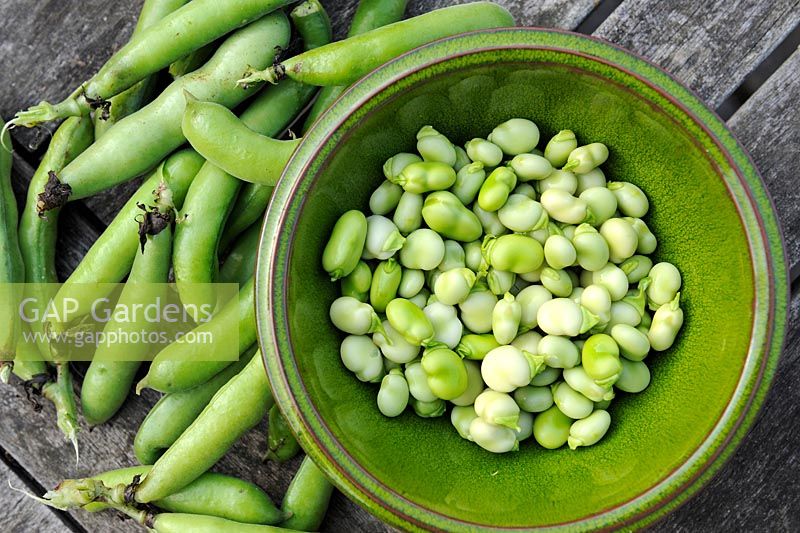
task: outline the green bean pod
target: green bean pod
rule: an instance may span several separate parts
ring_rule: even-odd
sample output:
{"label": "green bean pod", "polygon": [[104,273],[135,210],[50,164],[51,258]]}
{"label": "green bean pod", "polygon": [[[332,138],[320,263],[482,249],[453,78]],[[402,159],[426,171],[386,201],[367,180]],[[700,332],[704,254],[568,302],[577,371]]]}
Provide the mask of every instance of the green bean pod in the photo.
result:
{"label": "green bean pod", "polygon": [[[341,279],[341,292],[342,296],[350,296],[362,302],[367,302],[369,295],[372,282],[372,272],[369,266],[365,262],[360,260],[353,271],[348,275]],[[407,269],[404,273],[409,272]]]}
{"label": "green bean pod", "polygon": [[536,240],[525,235],[511,234],[498,237],[487,236],[482,246],[483,257],[489,265],[499,270],[522,274],[536,270],[542,263],[544,259],[543,248]]}
{"label": "green bean pod", "polygon": [[380,28],[292,57],[281,63],[263,71],[253,72],[238,83],[246,85],[261,80],[275,82],[286,76],[304,83],[323,86],[334,85],[349,85],[375,68],[396,57],[417,47],[435,40],[464,32],[489,28],[514,26],[514,19],[505,8],[489,2],[476,2],[470,4],[453,6],[437,10]]}
{"label": "green bean pod", "polygon": [[478,195],[477,204],[484,210],[488,212],[497,212],[507,201],[509,196],[516,186],[517,180],[516,176],[511,168],[505,167],[498,167],[490,173],[482,185]]}
{"label": "green bean pod", "polygon": [[370,291],[370,303],[375,311],[382,313],[386,310],[388,303],[395,298],[402,278],[402,269],[395,259],[389,259],[378,264],[372,276],[372,281]]}
{"label": "green bean pod", "polygon": [[213,54],[217,47],[218,42],[211,42],[173,62],[169,66],[167,70],[170,76],[175,79],[190,73],[201,67]]}
{"label": "green bean pod", "polygon": [[[347,37],[352,37],[401,20],[405,11],[407,0],[361,0],[357,6]],[[307,131],[320,115],[330,107],[333,103],[345,90],[346,86],[328,86],[321,89],[315,101],[303,126],[303,132]]]}
{"label": "green bean pod", "polygon": [[77,435],[80,428],[70,373],[64,364],[58,365],[56,369],[57,375],[53,376],[47,364],[42,358],[37,347],[30,343],[19,342],[17,348],[12,372],[23,381],[36,386],[43,397],[53,404],[56,414],[56,423],[58,428],[77,450]]}
{"label": "green bean pod", "polygon": [[422,210],[422,216],[428,226],[442,236],[462,242],[469,242],[479,239],[482,234],[482,227],[480,221],[475,214],[465,207],[455,195],[447,191],[438,191],[427,195]]}
{"label": "green bean pod", "polygon": [[41,103],[24,112],[17,113],[13,124],[30,127],[42,122],[68,117],[87,114],[93,107],[108,108],[107,99],[124,91],[140,81],[166,67],[178,59],[226,34],[290,3],[286,0],[251,0],[233,2],[229,0],[199,0],[180,7],[173,5],[170,13],[143,29],[139,28],[129,42],[114,54],[93,77],[78,88],[65,100],[57,104]]}
{"label": "green bean pod", "polygon": [[192,423],[208,404],[219,389],[242,370],[258,349],[254,345],[244,353],[239,360],[233,363],[206,382],[188,390],[166,394],[152,407],[140,425],[134,439],[133,448],[137,460],[143,465],[152,465],[169,448]]}
{"label": "green bean pod", "polygon": [[[45,219],[37,214],[38,191],[43,189],[49,178],[49,171],[58,172],[67,164],[90,145],[93,139],[91,120],[87,117],[79,118],[66,119],[54,133],[47,150],[30,182],[23,210],[20,217],[18,236],[20,249],[25,269],[26,296],[43,303],[39,310],[44,309],[44,305],[53,295],[45,284],[58,283],[55,262],[58,210],[51,211]],[[29,324],[33,333],[43,333],[43,324],[39,320]],[[42,356],[49,356],[49,345],[44,341],[39,344]],[[134,244],[134,255],[137,250]]]}
{"label": "green bean pod", "polygon": [[[18,227],[18,214],[17,205],[11,183],[12,153],[8,151],[11,146],[10,136],[4,125],[0,136],[0,221],[4,224],[0,230],[0,284],[16,284],[25,282],[25,269],[17,231]],[[6,365],[11,366],[16,349],[17,338],[21,325],[16,307],[17,298],[9,293],[3,300],[0,309],[3,323],[0,327],[0,377],[3,381],[7,381],[10,370]]]}
{"label": "green bean pod", "polygon": [[[223,251],[228,249],[237,237],[248,228],[254,225],[260,226],[260,221],[263,217],[267,206],[272,196],[274,187],[249,183],[244,183],[229,214],[220,239],[219,250]],[[285,84],[279,84],[276,89],[282,88]]]}
{"label": "green bean pod", "polygon": [[[265,42],[288,42],[289,24],[281,11],[261,19],[229,36],[209,62],[197,71],[175,81],[151,103],[120,121],[101,138],[63,169],[59,176],[61,183],[57,188],[64,194],[54,198],[41,197],[40,212],[59,207],[68,199],[77,199],[92,195],[142,174],[186,141],[181,129],[181,120],[186,109],[185,90],[210,104],[234,106],[252,94],[254,89],[243,90],[230,84],[234,72],[240,72],[249,64],[265,64],[271,53],[263,47]],[[195,4],[191,1],[185,8]]]}
{"label": "green bean pod", "polygon": [[[284,167],[300,142],[299,139],[277,140],[254,131],[249,128],[225,106],[213,102],[196,100],[190,93],[186,93],[186,103],[181,126],[184,135],[189,142],[204,158],[229,174],[247,182],[270,186],[275,186],[283,171]],[[218,135],[219,130],[229,132],[224,136]],[[230,142],[230,138],[236,138],[235,144]]]}
{"label": "green bean pod", "polygon": [[[176,227],[173,268],[182,303],[198,305],[214,302],[216,294],[210,285],[218,278],[218,259],[221,234],[241,187],[241,181],[210,162],[206,162],[190,186],[180,217],[183,222]],[[285,91],[278,87],[271,87],[257,96],[241,115],[241,123],[255,133],[269,137],[279,134],[293,118],[299,106],[296,102],[285,103]],[[330,42],[331,35],[329,18],[317,0],[308,0],[292,10],[291,17],[303,38],[305,44],[313,46]],[[285,43],[278,36],[272,54],[272,58]],[[320,36],[307,34],[317,32],[317,26],[321,26]],[[302,100],[310,99],[310,95],[296,95]]]}
{"label": "green bean pod", "polygon": [[[194,481],[175,493],[152,503],[157,507],[169,512],[213,516],[247,524],[276,524],[285,519],[285,514],[277,508],[265,492],[250,482],[222,474],[208,472],[203,474]],[[122,484],[129,485],[136,476],[144,477],[151,471],[151,466],[145,465],[118,469],[105,472],[91,477],[110,487]],[[98,512],[106,509],[107,505],[100,502],[93,502],[82,507],[89,512]]]}
{"label": "green bean pod", "polygon": [[285,533],[290,530],[270,525],[252,524],[241,523],[217,517],[183,513],[160,513],[155,515],[144,524],[155,533],[184,533],[188,531],[195,533]]}
{"label": "green bean pod", "polygon": [[269,422],[267,438],[268,449],[265,458],[269,460],[281,462],[287,461],[293,458],[301,452],[301,448],[276,404],[270,408],[268,418]]}
{"label": "green bean pod", "polygon": [[220,283],[237,283],[241,286],[254,275],[259,243],[261,234],[261,228],[260,224],[254,224],[243,233],[242,233],[231,248],[226,257],[224,262],[220,268],[219,279]]}
{"label": "green bean pod", "polygon": [[134,498],[138,503],[147,503],[162,499],[191,483],[217,462],[241,436],[264,418],[273,403],[261,354],[256,354],[242,371],[221,388],[194,422],[156,462],[149,473],[135,489]]}
{"label": "green bean pod", "polygon": [[[89,312],[91,302],[108,295],[109,286],[98,286],[92,290],[88,290],[88,284],[119,283],[130,271],[139,246],[136,217],[141,211],[138,204],[167,206],[171,204],[178,209],[182,205],[188,188],[202,164],[202,159],[193,150],[187,149],[175,153],[166,159],[125,204],[106,229],[89,250],[74,271],[60,288],[54,298],[55,309],[63,309],[64,301],[72,298],[78,305],[77,317]],[[56,321],[49,323],[54,332],[59,332],[66,324]]]}
{"label": "green bean pod", "polygon": [[[132,86],[109,99],[107,112],[99,112],[94,115],[95,138],[99,138],[112,126],[119,120],[141,108],[147,98],[151,96],[157,81],[156,76],[152,75],[146,77]],[[133,40],[146,29],[187,3],[188,0],[150,0],[143,3],[135,28],[131,36]]]}
{"label": "green bean pod", "polygon": [[152,361],[148,373],[137,386],[137,392],[146,387],[166,393],[186,390],[203,384],[231,364],[230,358],[224,357],[231,349],[238,349],[239,354],[244,353],[256,340],[256,334],[254,304],[254,285],[252,278],[240,290],[238,296],[224,306],[211,320],[199,325],[193,331],[197,336],[210,335],[215,341],[211,347],[196,343],[173,343],[161,350]]}
{"label": "green bean pod", "polygon": [[[84,416],[89,424],[96,425],[107,421],[123,406],[142,361],[147,360],[153,349],[146,343],[134,344],[118,343],[100,345],[95,352],[81,386],[81,404]],[[149,302],[162,297],[165,290],[155,291],[150,284],[166,284],[168,280],[172,247],[172,227],[168,226],[154,236],[148,237],[147,242],[135,259],[129,276],[116,305],[129,309],[138,304]],[[107,332],[119,331],[123,334],[155,331],[158,323],[118,321],[112,316],[103,329]]]}
{"label": "green bean pod", "polygon": [[279,525],[287,529],[302,531],[317,531],[325,516],[333,490],[333,486],[310,458],[306,456],[289,486],[283,500],[282,509],[289,517]]}

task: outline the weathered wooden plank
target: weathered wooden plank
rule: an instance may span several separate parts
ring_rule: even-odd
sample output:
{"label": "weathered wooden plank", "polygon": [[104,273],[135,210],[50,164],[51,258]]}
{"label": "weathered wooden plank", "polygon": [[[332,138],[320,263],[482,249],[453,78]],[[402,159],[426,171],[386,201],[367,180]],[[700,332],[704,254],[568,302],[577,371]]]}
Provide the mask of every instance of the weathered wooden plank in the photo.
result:
{"label": "weathered wooden plank", "polygon": [[0,458],[0,479],[4,480],[0,495],[0,509],[2,509],[2,518],[0,518],[0,530],[10,533],[20,533],[34,531],[40,533],[53,533],[73,530],[71,525],[63,521],[58,512],[41,505],[21,494],[8,489],[8,483],[16,488],[30,492],[32,488],[3,462],[3,458]]}
{"label": "weathered wooden plank", "polygon": [[[18,110],[43,100],[58,101],[67,95],[101,66],[113,52],[126,42],[134,27],[142,1],[112,2],[101,0],[90,0],[62,2],[31,2],[24,0],[8,0],[0,3],[0,72],[5,73],[3,90],[0,96],[0,117],[9,118]],[[16,129],[13,136],[23,145],[36,149],[49,139],[47,134],[37,135],[32,130]]]}
{"label": "weathered wooden plank", "polygon": [[783,227],[789,262],[794,279],[800,274],[800,189],[797,185],[797,177],[800,173],[800,119],[800,111],[797,104],[800,99],[800,49],[786,61],[729,120],[730,126],[749,151],[766,182],[775,204]]}
{"label": "weathered wooden plank", "polygon": [[[599,0],[547,0],[535,2],[524,0],[496,0],[496,3],[505,6],[515,17],[519,26],[531,26],[554,27],[570,29],[576,28],[599,2]],[[358,2],[350,0],[323,0],[322,2],[331,17],[335,32],[335,39],[344,38]],[[410,0],[406,12],[407,17],[415,16],[436,9],[458,4],[467,3],[475,0]]]}
{"label": "weathered wooden plank", "polygon": [[[137,427],[157,398],[156,394],[146,391],[143,397],[131,396],[123,409],[110,423],[91,429],[85,429],[80,435],[81,462],[76,468],[71,448],[54,425],[52,407],[48,405],[39,413],[33,412],[21,389],[6,387],[0,389],[0,419],[4,420],[4,430],[0,436],[0,447],[9,451],[26,471],[35,473],[37,480],[46,488],[55,486],[61,479],[86,476],[102,471],[137,464],[132,451],[132,441]],[[299,457],[286,465],[273,462],[263,463],[262,457],[266,448],[266,423],[262,423],[231,450],[213,470],[243,477],[254,482],[266,490],[276,503],[280,502],[299,463]],[[324,527],[324,531],[390,531],[373,517],[339,494],[333,501]],[[109,513],[95,515],[82,512],[73,512],[71,517],[89,531],[109,531],[127,533],[141,530],[130,522],[111,519]],[[6,489],[0,488],[0,496]]]}
{"label": "weathered wooden plank", "polygon": [[693,89],[714,108],[738,87],[742,80],[800,23],[800,0],[774,0],[767,2],[756,0],[663,2],[656,0],[624,1],[598,29],[595,34],[638,53],[662,66]]}
{"label": "weathered wooden plank", "polygon": [[658,525],[654,530],[668,532],[710,532],[747,531],[800,532],[800,423],[800,388],[796,387],[800,379],[800,295],[795,295],[790,305],[789,328],[784,351],[771,389],[755,424],[729,462],[715,478],[693,499]]}

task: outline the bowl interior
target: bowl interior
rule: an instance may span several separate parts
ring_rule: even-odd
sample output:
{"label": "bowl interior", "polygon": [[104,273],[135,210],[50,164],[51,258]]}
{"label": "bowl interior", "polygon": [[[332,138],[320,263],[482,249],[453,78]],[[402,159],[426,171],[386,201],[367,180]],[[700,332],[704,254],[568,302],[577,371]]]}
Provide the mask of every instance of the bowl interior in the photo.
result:
{"label": "bowl interior", "polygon": [[[274,256],[268,267],[260,266],[260,284],[273,292],[274,331],[266,334],[280,349],[267,358],[277,398],[307,450],[348,487],[368,480],[373,494],[350,494],[392,521],[413,525],[420,509],[434,523],[457,523],[511,527],[545,526],[595,518],[638,498],[681,469],[715,434],[747,368],[757,312],[752,241],[743,218],[740,191],[735,190],[736,173],[715,139],[697,123],[691,112],[675,104],[626,69],[580,53],[560,49],[540,35],[540,43],[464,51],[463,42],[445,62],[438,59],[445,51],[400,60],[415,65],[398,78],[378,78],[367,89],[354,89],[322,120],[288,169],[276,201],[285,203],[280,213],[271,213]],[[610,408],[613,426],[598,445],[576,451],[542,449],[531,439],[521,444],[520,452],[495,456],[460,438],[447,418],[422,419],[408,412],[392,420],[380,415],[375,403],[377,385],[361,383],[341,365],[338,349],[343,335],[329,323],[328,304],[339,295],[339,285],[330,282],[320,266],[321,253],[335,219],[347,209],[367,210],[368,195],[382,182],[382,162],[399,151],[414,151],[416,130],[429,123],[459,144],[488,134],[495,125],[514,116],[534,120],[542,133],[539,149],[560,129],[574,129],[581,143],[604,141],[612,153],[603,168],[609,180],[626,180],[642,187],[652,206],[645,219],[660,241],[654,259],[674,262],[683,274],[682,306],[687,317],[678,342],[670,350],[647,357],[653,383],[640,395],[619,394]]]}

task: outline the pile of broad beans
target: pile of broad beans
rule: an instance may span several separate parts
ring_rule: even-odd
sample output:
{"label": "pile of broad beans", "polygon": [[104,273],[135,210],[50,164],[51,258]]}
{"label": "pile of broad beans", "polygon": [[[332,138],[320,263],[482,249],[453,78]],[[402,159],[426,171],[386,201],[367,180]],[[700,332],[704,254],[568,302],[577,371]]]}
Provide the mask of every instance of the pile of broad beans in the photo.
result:
{"label": "pile of broad beans", "polygon": [[684,321],[680,301],[681,274],[672,263],[652,261],[658,240],[643,219],[649,210],[648,198],[638,186],[624,181],[608,181],[600,168],[610,153],[603,143],[580,145],[573,131],[561,130],[540,149],[540,131],[534,122],[516,117],[496,126],[485,139],[475,138],[458,147],[430,125],[418,130],[417,153],[398,153],[385,162],[383,181],[369,198],[370,216],[353,209],[338,218],[322,256],[322,265],[333,281],[339,280],[342,295],[330,307],[331,322],[347,335],[339,348],[343,365],[363,382],[378,383],[377,408],[388,417],[397,417],[409,407],[420,417],[443,417],[451,404],[450,419],[459,435],[493,453],[517,450],[520,442],[531,437],[544,448],[591,446],[601,440],[611,425],[609,407],[617,392],[640,393],[650,384],[651,375],[645,360],[651,351],[664,351],[671,347]]}
{"label": "pile of broad beans", "polygon": [[[21,324],[12,300],[0,301],[0,381],[18,384],[54,405],[59,429],[77,448],[82,416],[93,427],[115,418],[133,389],[151,388],[164,394],[141,423],[134,440],[134,454],[141,465],[63,482],[39,500],[60,509],[115,509],[155,532],[196,531],[237,532],[314,531],[322,524],[333,487],[313,462],[305,457],[279,507],[255,483],[208,472],[246,432],[268,418],[266,460],[285,461],[300,453],[299,445],[272,398],[256,336],[253,275],[261,220],[279,175],[299,141],[286,131],[299,120],[306,121],[297,131],[303,133],[346,87],[378,66],[419,45],[461,32],[514,25],[513,17],[503,8],[488,1],[452,6],[402,21],[407,0],[360,0],[346,40],[333,43],[329,17],[318,0],[145,0],[133,36],[100,70],[59,103],[42,102],[18,113],[1,130],[0,166],[0,284],[25,284],[30,295],[59,307],[69,300],[85,310],[99,293],[85,288],[125,282],[119,301],[137,306],[135,285],[174,282],[186,312],[214,299],[214,292],[203,288],[214,282],[239,283],[239,297],[218,307],[209,321],[197,324],[194,334],[213,334],[216,344],[237,350],[238,361],[215,360],[195,345],[177,342],[166,346],[152,358],[143,344],[120,358],[119,346],[99,347],[80,384],[80,404],[75,400],[71,363],[53,349],[52,339],[81,325],[54,317],[43,323]],[[59,212],[67,202],[91,196],[138,177],[144,179],[66,280],[58,278],[54,262]],[[11,188],[12,143],[8,130],[62,119],[30,183],[20,213]],[[28,328],[41,335],[41,344],[16,342]],[[63,282],[53,295],[49,289],[59,281]]]}

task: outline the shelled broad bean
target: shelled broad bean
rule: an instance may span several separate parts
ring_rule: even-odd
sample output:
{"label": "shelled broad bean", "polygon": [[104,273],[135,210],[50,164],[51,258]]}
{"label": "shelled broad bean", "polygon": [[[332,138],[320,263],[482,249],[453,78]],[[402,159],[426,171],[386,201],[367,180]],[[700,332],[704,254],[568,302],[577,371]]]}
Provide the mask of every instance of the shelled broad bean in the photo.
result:
{"label": "shelled broad bean", "polygon": [[[442,417],[451,402],[451,422],[459,435],[496,454],[519,450],[519,442],[532,436],[544,449],[589,447],[602,439],[611,426],[610,404],[617,393],[639,393],[646,389],[652,377],[645,360],[650,352],[670,349],[684,321],[679,298],[683,278],[675,265],[648,257],[657,250],[658,240],[645,221],[650,201],[636,184],[608,180],[600,167],[612,154],[604,143],[580,144],[573,130],[563,130],[541,144],[539,127],[529,119],[515,118],[498,125],[486,138],[470,138],[462,150],[434,126],[426,125],[417,133],[418,154],[400,153],[387,160],[383,168],[385,179],[370,198],[369,212],[347,211],[335,225],[321,261],[330,278],[340,282],[342,295],[359,298],[346,307],[340,297],[331,308],[331,322],[349,335],[342,343],[342,363],[362,381],[380,385],[377,407],[386,417],[398,417],[410,407],[420,417]],[[357,311],[364,318],[358,332],[351,326]]]}

